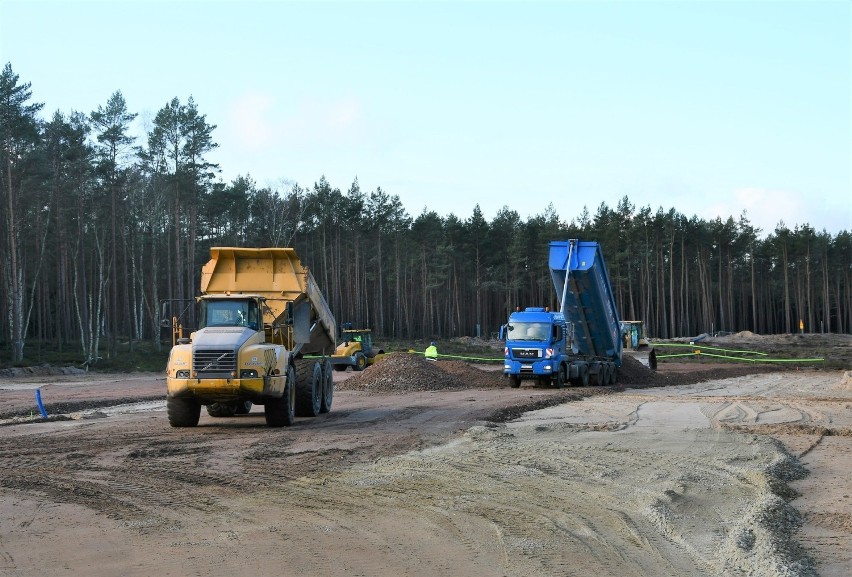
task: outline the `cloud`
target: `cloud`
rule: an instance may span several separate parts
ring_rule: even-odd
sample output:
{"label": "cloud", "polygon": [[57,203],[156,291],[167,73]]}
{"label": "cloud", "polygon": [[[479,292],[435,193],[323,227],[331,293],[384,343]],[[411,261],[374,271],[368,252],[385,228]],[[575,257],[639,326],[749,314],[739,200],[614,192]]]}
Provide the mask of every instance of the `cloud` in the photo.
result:
{"label": "cloud", "polygon": [[281,124],[282,138],[286,144],[294,146],[316,145],[326,147],[353,143],[360,137],[363,127],[362,103],[355,97],[342,97],[332,100],[313,99],[301,101]]}
{"label": "cloud", "polygon": [[261,92],[248,92],[241,95],[233,104],[228,115],[231,130],[240,146],[250,150],[262,150],[273,144],[276,137],[276,132],[271,116],[275,102],[274,98],[269,94]]}
{"label": "cloud", "polygon": [[277,98],[270,93],[254,91],[244,93],[232,103],[228,115],[230,131],[241,148],[253,152],[269,152],[273,148],[303,149],[307,147],[333,147],[352,144],[362,139],[364,124],[363,106],[359,99],[351,96],[343,96],[335,99],[305,98],[294,103],[285,98]]}
{"label": "cloud", "polygon": [[779,191],[751,187],[737,189],[728,194],[726,198],[720,198],[718,202],[713,202],[706,206],[702,212],[705,218],[710,219],[721,218],[724,222],[729,216],[738,221],[743,211],[753,227],[762,229],[764,235],[773,232],[781,220],[789,228],[794,228],[796,224],[810,224],[818,229],[816,224],[808,221],[815,215],[808,214],[807,207],[800,196],[787,191]]}

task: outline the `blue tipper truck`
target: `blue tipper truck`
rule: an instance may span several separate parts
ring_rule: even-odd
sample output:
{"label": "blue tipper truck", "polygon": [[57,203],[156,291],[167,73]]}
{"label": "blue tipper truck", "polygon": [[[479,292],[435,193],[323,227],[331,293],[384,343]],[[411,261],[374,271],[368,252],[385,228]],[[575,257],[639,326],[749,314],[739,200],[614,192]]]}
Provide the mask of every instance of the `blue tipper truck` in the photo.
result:
{"label": "blue tipper truck", "polygon": [[567,383],[583,386],[615,384],[622,357],[622,343],[619,317],[605,263],[599,242],[574,240],[551,241],[549,253],[549,266],[560,309],[554,312],[545,307],[531,307],[513,312],[501,330],[501,338],[505,338],[504,374],[508,377],[512,387],[520,387],[522,380],[535,380],[536,384],[563,387]]}

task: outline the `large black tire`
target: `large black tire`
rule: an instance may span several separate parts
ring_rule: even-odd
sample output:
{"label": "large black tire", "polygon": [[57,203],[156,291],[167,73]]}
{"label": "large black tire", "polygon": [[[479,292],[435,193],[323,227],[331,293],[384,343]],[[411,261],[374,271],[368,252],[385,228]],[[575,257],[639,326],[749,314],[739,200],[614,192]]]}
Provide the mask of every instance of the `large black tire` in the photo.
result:
{"label": "large black tire", "polygon": [[288,368],[284,394],[280,399],[271,399],[266,402],[265,407],[265,414],[266,422],[269,427],[279,427],[292,425],[295,419],[296,389],[295,385],[296,379],[295,371],[292,366]]}
{"label": "large black tire", "polygon": [[556,377],[554,381],[554,385],[559,389],[564,388],[567,380],[566,370],[566,366],[564,364],[560,364],[557,373]]}
{"label": "large black tire", "polygon": [[206,410],[211,417],[222,418],[235,416],[237,407],[233,404],[216,402],[206,406]]}
{"label": "large black tire", "polygon": [[353,370],[358,371],[363,371],[367,366],[367,358],[365,354],[361,352],[359,352],[354,355],[355,364],[353,366]]}
{"label": "large black tire", "polygon": [[322,365],[322,394],[320,412],[323,413],[327,413],[331,411],[333,400],[334,384],[332,372],[332,365],[330,359],[326,358]]}
{"label": "large black tire", "polygon": [[605,384],[605,365],[601,363],[595,362],[590,367],[589,379],[592,386],[601,386]]}
{"label": "large black tire", "polygon": [[173,427],[197,427],[200,417],[201,404],[197,400],[189,398],[177,398],[167,397],[167,411],[169,423]]}
{"label": "large black tire", "polygon": [[252,401],[239,401],[235,406],[235,414],[240,415],[249,414],[251,410],[252,405]]}
{"label": "large black tire", "polygon": [[648,355],[648,364],[649,368],[656,371],[658,367],[656,355],[655,350],[652,348]]}
{"label": "large black tire", "polygon": [[510,375],[509,379],[510,387],[515,388],[519,388],[521,385],[521,380],[519,376],[515,375]]}
{"label": "large black tire", "polygon": [[312,359],[300,359],[295,362],[296,368],[296,417],[316,417],[320,413],[323,394],[322,368],[318,360]]}
{"label": "large black tire", "polygon": [[586,387],[590,386],[590,378],[589,369],[588,365],[582,364],[579,368],[580,374],[579,378],[581,386]]}

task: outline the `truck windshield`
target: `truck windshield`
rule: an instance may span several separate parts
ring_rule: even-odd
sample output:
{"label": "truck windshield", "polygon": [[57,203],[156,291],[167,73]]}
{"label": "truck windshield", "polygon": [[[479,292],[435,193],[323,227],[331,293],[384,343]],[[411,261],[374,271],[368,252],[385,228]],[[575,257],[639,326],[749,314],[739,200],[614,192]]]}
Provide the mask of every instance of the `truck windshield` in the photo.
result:
{"label": "truck windshield", "polygon": [[257,330],[258,311],[256,302],[252,300],[203,300],[201,303],[200,328],[222,326],[245,326]]}
{"label": "truck windshield", "polygon": [[542,322],[515,322],[509,324],[507,334],[507,340],[549,341],[550,329],[550,324]]}

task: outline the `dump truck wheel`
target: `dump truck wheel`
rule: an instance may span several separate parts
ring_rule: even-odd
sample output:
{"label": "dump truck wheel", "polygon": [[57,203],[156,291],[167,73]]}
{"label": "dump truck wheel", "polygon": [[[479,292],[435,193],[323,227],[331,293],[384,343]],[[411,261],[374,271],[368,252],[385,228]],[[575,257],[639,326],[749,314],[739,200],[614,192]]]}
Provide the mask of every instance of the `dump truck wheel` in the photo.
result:
{"label": "dump truck wheel", "polygon": [[279,427],[292,425],[295,419],[295,411],[296,389],[295,384],[296,378],[295,371],[292,366],[287,370],[287,375],[284,394],[280,399],[271,399],[266,402],[265,409],[265,414],[266,422],[269,427]]}
{"label": "dump truck wheel", "polygon": [[590,376],[589,371],[587,365],[582,365],[579,367],[580,377],[580,383],[582,387],[588,387],[590,383]]}
{"label": "dump truck wheel", "polygon": [[567,380],[566,375],[566,368],[564,364],[561,364],[558,369],[556,378],[554,382],[555,386],[560,389],[564,388]]}
{"label": "dump truck wheel", "polygon": [[239,415],[248,414],[250,413],[252,405],[252,401],[243,401],[237,403],[235,407],[235,414]]}
{"label": "dump truck wheel", "polygon": [[173,427],[195,427],[199,423],[201,406],[199,402],[193,399],[183,399],[167,397],[167,411],[169,423]]}
{"label": "dump truck wheel", "polygon": [[519,376],[515,375],[510,375],[510,387],[515,388],[519,388],[521,385],[521,380]]}
{"label": "dump truck wheel", "polygon": [[594,366],[597,370],[594,372],[589,371],[589,381],[592,386],[602,386],[605,382],[604,378],[605,366],[600,363],[594,363]]}
{"label": "dump truck wheel", "polygon": [[207,405],[206,410],[211,417],[221,418],[234,416],[237,412],[237,408],[235,405],[226,403],[217,403],[219,402]]}
{"label": "dump truck wheel", "polygon": [[352,368],[356,371],[362,371],[366,368],[367,364],[367,357],[362,353],[360,352],[355,354],[355,364]]}
{"label": "dump truck wheel", "polygon": [[332,372],[332,365],[330,359],[326,359],[323,365],[322,378],[322,395],[320,411],[322,413],[327,413],[331,411],[333,400],[333,396],[334,384]]}
{"label": "dump truck wheel", "polygon": [[296,362],[296,416],[303,417],[315,417],[320,413],[321,407],[323,389],[322,372],[320,363],[313,359],[302,359]]}
{"label": "dump truck wheel", "polygon": [[600,369],[600,374],[599,383],[601,386],[605,386],[609,385],[610,373],[609,374],[610,368],[608,363],[602,363]]}

